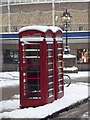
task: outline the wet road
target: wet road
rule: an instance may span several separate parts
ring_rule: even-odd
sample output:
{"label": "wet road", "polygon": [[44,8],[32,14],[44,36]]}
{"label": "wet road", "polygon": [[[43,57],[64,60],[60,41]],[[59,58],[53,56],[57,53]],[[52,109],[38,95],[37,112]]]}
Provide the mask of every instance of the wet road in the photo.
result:
{"label": "wet road", "polygon": [[82,77],[78,78],[77,79],[75,78],[71,78],[71,82],[79,82],[90,83],[90,77]]}
{"label": "wet road", "polygon": [[[83,119],[84,117],[86,118],[89,117],[87,115],[85,116],[86,113],[87,113],[90,109],[89,109],[89,106],[90,106],[90,101],[81,105],[79,105],[76,107],[67,111],[66,112],[60,113],[58,114],[58,116],[52,118],[48,118],[48,120],[63,120],[64,118],[82,118],[80,120],[85,120]],[[69,119],[72,120],[72,119]],[[63,118],[63,119],[62,119]]]}
{"label": "wet road", "polygon": [[5,100],[9,100],[10,99],[15,95],[19,94],[19,86],[11,86],[9,87],[4,87],[0,88],[1,92],[2,90],[1,95],[2,93],[0,100],[0,101]]}
{"label": "wet road", "polygon": [[[80,120],[87,120],[85,119],[88,118],[88,112],[89,114],[89,119],[86,119],[89,120],[90,120],[90,106],[89,108],[90,104],[90,99],[89,101],[74,108],[62,113],[59,113],[56,117],[50,118],[47,119],[50,120],[64,120],[64,118],[68,118],[66,119],[68,120],[69,117],[69,120],[72,120],[72,118],[80,118]],[[71,78],[71,83],[81,82],[85,83],[89,83],[90,86],[90,77],[83,77],[85,78],[81,77],[77,79],[73,78]],[[90,96],[89,89],[88,91],[88,92]]]}

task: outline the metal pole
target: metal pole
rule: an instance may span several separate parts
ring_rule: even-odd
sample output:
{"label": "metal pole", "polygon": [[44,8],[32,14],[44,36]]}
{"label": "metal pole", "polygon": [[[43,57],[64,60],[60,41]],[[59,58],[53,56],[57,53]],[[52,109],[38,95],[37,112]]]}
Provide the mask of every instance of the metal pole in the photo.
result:
{"label": "metal pole", "polygon": [[66,31],[66,49],[68,45],[68,43],[67,33],[67,29]]}
{"label": "metal pole", "polygon": [[68,43],[67,32],[68,31],[67,26],[67,20],[66,22],[66,47],[67,49]]}
{"label": "metal pole", "polygon": [[11,28],[10,15],[10,1],[8,0],[8,28],[9,32],[11,32]]}
{"label": "metal pole", "polygon": [[67,36],[68,29],[68,25],[67,20],[65,26],[66,34],[66,38],[65,49],[65,51],[66,49],[65,54],[69,54],[70,50],[68,44],[68,34]]}
{"label": "metal pole", "polygon": [[52,23],[54,27],[55,25],[55,2],[56,1],[52,0]]}

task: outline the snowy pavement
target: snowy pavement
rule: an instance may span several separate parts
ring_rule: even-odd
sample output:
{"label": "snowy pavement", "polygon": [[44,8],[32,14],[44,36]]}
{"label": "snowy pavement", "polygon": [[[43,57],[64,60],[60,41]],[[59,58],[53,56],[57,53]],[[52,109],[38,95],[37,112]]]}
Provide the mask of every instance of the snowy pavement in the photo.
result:
{"label": "snowy pavement", "polygon": [[[54,102],[41,106],[33,108],[34,107],[32,107],[21,109],[18,107],[20,106],[19,95],[14,96],[13,98],[9,100],[3,101],[0,102],[0,118],[44,118],[48,116],[53,114],[54,113],[63,109],[70,106],[71,105],[83,100],[84,99],[89,97],[90,95],[88,93],[88,87],[90,87],[88,84],[89,83],[74,83],[72,84],[68,87],[64,86],[64,97],[63,97],[60,99],[54,101]],[[0,88],[1,86],[1,85],[5,87],[8,87],[14,85],[12,86],[17,85],[19,85],[19,76],[18,72],[11,72],[13,73],[0,73]],[[71,78],[74,77],[74,78],[85,77],[89,75],[88,72],[79,72],[77,73],[69,74]],[[10,79],[10,75],[13,80]],[[8,79],[3,78],[1,77],[5,77]],[[5,75],[7,74],[7,78]],[[16,82],[14,83],[13,81],[14,81]],[[10,83],[10,84],[8,83],[9,81]],[[14,79],[17,78],[16,80]],[[11,80],[12,82],[10,82]],[[3,85],[2,83],[3,81]]]}
{"label": "snowy pavement", "polygon": [[[6,87],[19,85],[19,72],[0,72],[0,87]],[[79,71],[78,73],[66,73],[72,78],[70,79],[74,78],[78,79],[82,77],[85,78],[83,77],[88,77],[86,78],[90,77],[90,71],[82,71],[84,72]]]}
{"label": "snowy pavement", "polygon": [[0,87],[6,87],[19,85],[19,72],[0,72]]}

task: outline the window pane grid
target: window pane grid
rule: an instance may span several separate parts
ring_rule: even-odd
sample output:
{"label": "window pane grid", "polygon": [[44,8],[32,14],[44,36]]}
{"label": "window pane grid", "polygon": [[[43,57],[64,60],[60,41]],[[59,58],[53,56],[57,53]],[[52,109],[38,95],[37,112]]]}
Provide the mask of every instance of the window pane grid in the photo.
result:
{"label": "window pane grid", "polygon": [[48,65],[48,97],[54,96],[53,95],[54,91],[53,80],[53,42],[52,44],[48,43],[46,44],[48,44],[47,47],[47,53],[48,57],[47,55]]}
{"label": "window pane grid", "polygon": [[58,91],[60,94],[63,90],[63,48],[62,50],[63,46],[63,43],[62,42],[58,42],[57,44],[58,48],[57,47],[58,60]]}
{"label": "window pane grid", "polygon": [[34,99],[41,98],[41,94],[39,93],[41,93],[40,88],[40,44],[27,44],[23,45],[23,70],[22,68],[23,72],[23,76],[24,88],[24,97],[30,99]]}

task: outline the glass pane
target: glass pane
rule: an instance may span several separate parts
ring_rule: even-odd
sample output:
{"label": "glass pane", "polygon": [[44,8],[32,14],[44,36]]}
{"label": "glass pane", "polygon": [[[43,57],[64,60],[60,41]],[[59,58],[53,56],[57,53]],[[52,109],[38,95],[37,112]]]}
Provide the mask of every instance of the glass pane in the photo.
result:
{"label": "glass pane", "polygon": [[36,59],[32,58],[33,59],[26,59],[26,64],[40,64],[40,59]]}
{"label": "glass pane", "polygon": [[61,73],[63,72],[63,69],[62,68],[58,68],[58,72]]}
{"label": "glass pane", "polygon": [[63,86],[59,87],[59,92],[62,91],[63,91],[63,87],[61,87]]}
{"label": "glass pane", "polygon": [[63,56],[62,58],[62,54],[61,56],[58,56],[58,60],[62,60]]}
{"label": "glass pane", "polygon": [[63,77],[62,73],[61,75],[60,73],[58,76],[58,79],[62,79]]}
{"label": "glass pane", "polygon": [[25,98],[27,98],[31,99],[29,98],[33,99],[35,99],[33,98],[37,99],[42,96],[39,94],[41,93],[35,92],[31,93],[25,93]]}
{"label": "glass pane", "polygon": [[36,51],[38,52],[35,51],[31,51],[33,52],[26,52],[26,56],[40,56],[40,52]]}
{"label": "glass pane", "polygon": [[39,88],[40,87],[36,85],[34,86],[25,86],[24,90],[27,91],[35,91],[33,92],[40,90]]}
{"label": "glass pane", "polygon": [[58,43],[58,48],[62,48],[63,46],[63,44],[62,43]]}
{"label": "glass pane", "polygon": [[48,63],[52,63],[53,62],[53,58],[48,58]]}
{"label": "glass pane", "polygon": [[40,79],[24,79],[24,83],[27,85],[35,85],[33,84],[38,85],[40,84]]}
{"label": "glass pane", "polygon": [[58,50],[58,54],[63,54],[63,50]]}
{"label": "glass pane", "polygon": [[49,76],[53,75],[53,69],[52,71],[48,71],[48,74]]}
{"label": "glass pane", "polygon": [[48,67],[48,69],[53,69],[53,65],[51,64],[49,64]]}
{"label": "glass pane", "polygon": [[32,66],[27,66],[27,71],[40,71],[40,66],[38,66],[32,65],[34,66],[30,65]]}
{"label": "glass pane", "polygon": [[26,45],[25,48],[28,49],[40,49],[40,45],[35,44],[37,45],[30,44],[28,45]]}
{"label": "glass pane", "polygon": [[49,84],[49,89],[53,88],[53,84]]}
{"label": "glass pane", "polygon": [[63,65],[63,61],[59,61],[61,62],[58,62],[58,67],[62,67]]}
{"label": "glass pane", "polygon": [[52,51],[48,51],[48,56],[52,56],[53,54],[53,52]]}
{"label": "glass pane", "polygon": [[48,55],[48,59],[47,57],[48,63],[48,97],[52,95],[53,95],[53,91],[49,89],[53,89],[54,85],[53,87],[53,44],[48,44],[48,50],[47,48]]}
{"label": "glass pane", "polygon": [[49,96],[53,95],[53,91],[49,91],[48,96]]}
{"label": "glass pane", "polygon": [[53,77],[49,77],[48,80],[48,82],[52,82],[53,81]]}
{"label": "glass pane", "polygon": [[27,72],[25,76],[28,78],[40,78],[40,72]]}
{"label": "glass pane", "polygon": [[48,44],[48,49],[53,49],[53,45],[52,44]]}
{"label": "glass pane", "polygon": [[57,84],[62,85],[63,84],[63,80],[61,80],[57,82],[59,83]]}

